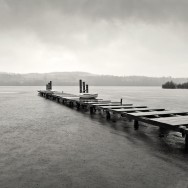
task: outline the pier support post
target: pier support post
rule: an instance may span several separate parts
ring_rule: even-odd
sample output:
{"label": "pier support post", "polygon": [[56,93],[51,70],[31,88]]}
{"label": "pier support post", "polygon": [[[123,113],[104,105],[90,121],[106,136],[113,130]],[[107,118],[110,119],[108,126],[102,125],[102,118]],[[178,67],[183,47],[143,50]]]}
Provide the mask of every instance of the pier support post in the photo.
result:
{"label": "pier support post", "polygon": [[134,129],[137,130],[139,129],[139,124],[138,120],[134,120]]}
{"label": "pier support post", "polygon": [[186,134],[185,137],[185,149],[188,150],[188,134]]}
{"label": "pier support post", "polygon": [[77,110],[81,109],[80,108],[80,103],[77,102],[76,105]]}
{"label": "pier support post", "polygon": [[72,109],[74,106],[73,102],[71,100],[69,104]]}
{"label": "pier support post", "polygon": [[113,113],[112,117],[112,121],[115,122],[116,122],[118,118],[118,114],[117,113]]}
{"label": "pier support post", "polygon": [[86,86],[86,93],[89,93],[89,87],[87,83]]}
{"label": "pier support post", "polygon": [[109,111],[106,111],[106,119],[109,120],[111,119],[111,116]]}
{"label": "pier support post", "polygon": [[50,88],[48,89],[52,90],[52,81],[49,82],[49,86]]}
{"label": "pier support post", "polygon": [[90,114],[92,115],[94,112],[94,108],[92,107],[90,107]]}
{"label": "pier support post", "polygon": [[159,130],[159,137],[164,137],[168,134],[168,130],[163,127],[160,127]]}
{"label": "pier support post", "polygon": [[81,94],[82,92],[82,80],[79,80],[80,92]]}
{"label": "pier support post", "polygon": [[84,81],[83,83],[83,93],[85,93],[86,92],[85,83]]}
{"label": "pier support post", "polygon": [[120,101],[120,105],[124,104],[123,103],[123,99],[121,97]]}

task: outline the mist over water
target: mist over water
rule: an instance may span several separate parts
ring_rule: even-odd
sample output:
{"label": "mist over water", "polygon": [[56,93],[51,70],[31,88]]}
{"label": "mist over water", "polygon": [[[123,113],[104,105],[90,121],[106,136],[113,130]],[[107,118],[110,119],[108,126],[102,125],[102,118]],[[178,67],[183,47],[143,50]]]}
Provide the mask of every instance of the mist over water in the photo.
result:
{"label": "mist over water", "polygon": [[[163,188],[187,188],[188,184],[188,155],[184,150],[184,140],[179,133],[175,133],[171,132],[167,137],[160,138],[158,128],[150,125],[142,125],[138,131],[134,131],[132,122],[124,121],[113,122],[107,121],[99,115],[93,115],[72,109],[38,96],[36,91],[45,87],[36,86],[38,87],[0,87],[0,164],[0,187],[12,188],[13,187],[41,188],[88,187],[104,187]],[[177,110],[188,111],[188,90],[164,90],[159,87],[90,87],[90,92],[98,93],[100,98],[109,100],[118,101],[123,97],[123,103],[131,103],[137,105],[146,105],[150,107],[154,107],[165,108],[171,110]],[[59,86],[52,89],[78,94],[79,87],[61,87]]]}

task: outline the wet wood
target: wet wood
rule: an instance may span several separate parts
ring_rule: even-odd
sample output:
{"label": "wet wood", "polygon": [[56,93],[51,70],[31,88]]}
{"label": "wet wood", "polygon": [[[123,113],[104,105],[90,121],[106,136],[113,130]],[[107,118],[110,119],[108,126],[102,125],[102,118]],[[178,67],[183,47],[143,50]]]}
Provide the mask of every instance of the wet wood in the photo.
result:
{"label": "wet wood", "polygon": [[[185,139],[185,146],[188,147],[188,112],[173,110],[169,111],[162,108],[150,108],[146,106],[140,106],[129,104],[121,104],[122,101],[118,102],[112,102],[111,100],[95,99],[80,99],[79,95],[72,94],[60,92],[54,92],[47,90],[42,91],[38,91],[40,96],[44,97],[51,100],[56,101],[59,103],[64,104],[72,108],[77,108],[78,110],[82,109],[89,110],[91,115],[96,113],[96,110],[102,114],[106,113],[106,119],[111,119],[114,115],[118,116],[122,118],[125,117],[129,120],[134,120],[134,130],[138,130],[139,126],[139,122],[142,122],[160,127],[160,129],[164,129],[170,131],[176,131],[180,132]],[[81,86],[80,89],[81,92]]]}

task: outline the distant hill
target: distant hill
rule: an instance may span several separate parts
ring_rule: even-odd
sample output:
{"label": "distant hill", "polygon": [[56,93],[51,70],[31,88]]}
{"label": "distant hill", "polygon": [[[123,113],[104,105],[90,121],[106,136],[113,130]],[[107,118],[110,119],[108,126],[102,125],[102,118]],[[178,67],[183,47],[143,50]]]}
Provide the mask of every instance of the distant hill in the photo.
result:
{"label": "distant hill", "polygon": [[97,86],[160,86],[164,83],[170,81],[172,81],[176,83],[180,83],[187,82],[187,78],[183,78],[161,77],[156,77],[134,76],[122,76],[102,75],[98,75],[85,72],[53,72],[51,73],[34,73],[24,74],[4,73],[0,73],[0,86],[36,86],[45,85],[48,81],[52,80],[53,81],[53,85],[66,86],[73,86],[78,85],[78,83],[79,79],[83,79],[85,81],[90,85]]}

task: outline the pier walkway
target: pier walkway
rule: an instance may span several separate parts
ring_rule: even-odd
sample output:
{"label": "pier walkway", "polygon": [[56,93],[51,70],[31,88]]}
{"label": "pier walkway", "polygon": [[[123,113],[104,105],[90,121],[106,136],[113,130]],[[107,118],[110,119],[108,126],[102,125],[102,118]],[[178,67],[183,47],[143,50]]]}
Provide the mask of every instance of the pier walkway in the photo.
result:
{"label": "pier walkway", "polygon": [[94,114],[98,112],[102,114],[108,119],[112,119],[116,121],[120,119],[126,119],[134,121],[134,129],[137,130],[139,129],[139,122],[141,122],[160,127],[161,130],[164,130],[180,132],[185,139],[185,148],[188,149],[188,112],[180,111],[172,111],[166,110],[162,108],[152,108],[145,106],[137,106],[130,104],[122,104],[122,102],[113,102],[109,100],[97,99],[80,99],[79,95],[68,94],[70,93],[53,92],[45,90],[38,91],[39,95],[46,98],[68,106],[73,108],[74,107],[78,109],[83,109],[90,112],[90,114]]}

